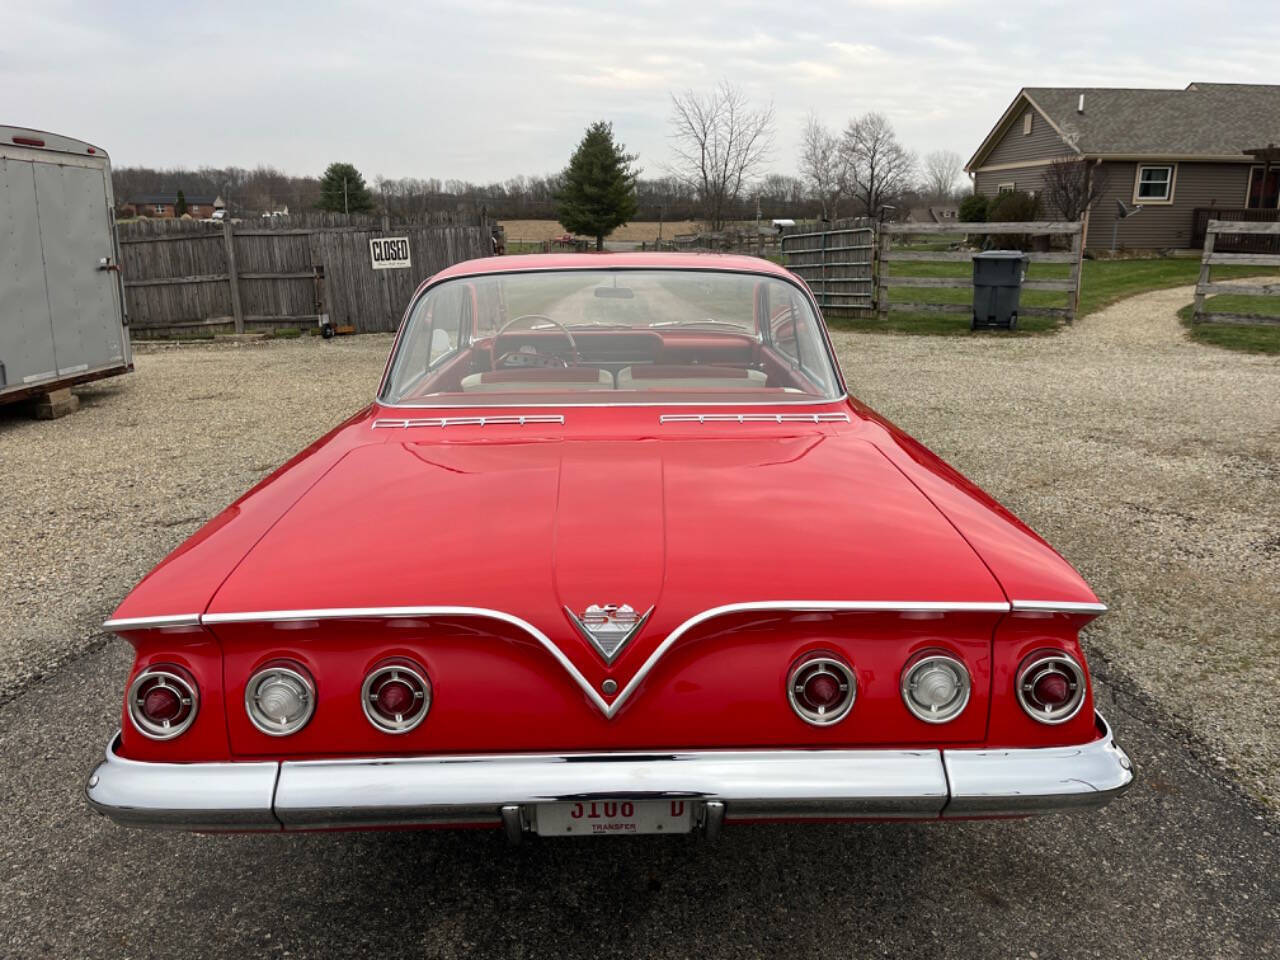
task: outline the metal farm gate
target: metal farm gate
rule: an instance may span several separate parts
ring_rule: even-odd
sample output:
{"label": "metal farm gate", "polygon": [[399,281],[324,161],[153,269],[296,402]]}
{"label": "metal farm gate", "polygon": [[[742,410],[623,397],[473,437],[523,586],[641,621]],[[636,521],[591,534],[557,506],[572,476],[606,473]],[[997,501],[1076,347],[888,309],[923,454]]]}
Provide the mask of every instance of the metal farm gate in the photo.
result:
{"label": "metal farm gate", "polygon": [[786,267],[805,280],[827,317],[870,317],[874,311],[874,283],[875,221],[869,218],[849,218],[820,225],[816,230],[812,224],[785,229],[781,239],[781,247]]}

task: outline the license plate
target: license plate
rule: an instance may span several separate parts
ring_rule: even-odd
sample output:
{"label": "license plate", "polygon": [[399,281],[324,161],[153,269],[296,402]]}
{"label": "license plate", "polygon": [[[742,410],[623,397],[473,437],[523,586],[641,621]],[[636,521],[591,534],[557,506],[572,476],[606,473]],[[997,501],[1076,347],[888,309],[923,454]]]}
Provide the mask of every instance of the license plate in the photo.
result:
{"label": "license plate", "polygon": [[615,836],[662,833],[689,833],[693,828],[693,802],[684,800],[634,800],[612,799],[589,801],[540,804],[536,807],[534,825],[537,833],[546,836]]}

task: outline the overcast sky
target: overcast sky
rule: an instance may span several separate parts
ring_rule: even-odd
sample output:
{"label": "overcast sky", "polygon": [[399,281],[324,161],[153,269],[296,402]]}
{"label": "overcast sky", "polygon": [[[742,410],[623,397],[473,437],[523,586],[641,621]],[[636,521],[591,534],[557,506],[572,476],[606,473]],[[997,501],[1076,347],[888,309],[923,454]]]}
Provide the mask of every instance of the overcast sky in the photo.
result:
{"label": "overcast sky", "polygon": [[365,174],[491,180],[560,170],[589,121],[608,119],[649,176],[661,175],[667,157],[671,90],[706,89],[724,77],[777,111],[777,135],[771,168],[794,172],[799,128],[810,109],[835,128],[868,109],[886,112],[906,144],[921,153],[946,148],[968,157],[1022,85],[1181,87],[1193,80],[1280,83],[1280,29],[1274,3],[1081,1],[965,4],[919,0],[855,0],[821,3],[804,0],[628,0],[624,3],[469,0],[430,2],[226,2],[187,8],[178,3],[0,0],[0,121],[71,135],[106,147],[117,166],[273,165],[295,173],[318,174],[333,159],[353,161]]}

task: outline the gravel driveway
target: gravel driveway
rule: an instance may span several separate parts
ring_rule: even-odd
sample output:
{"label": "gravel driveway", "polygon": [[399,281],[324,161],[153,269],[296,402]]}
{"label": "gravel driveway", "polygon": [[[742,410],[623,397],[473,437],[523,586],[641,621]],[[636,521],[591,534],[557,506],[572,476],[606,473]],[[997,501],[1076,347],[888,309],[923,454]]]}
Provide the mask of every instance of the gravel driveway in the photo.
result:
{"label": "gravel driveway", "polygon": [[1058,546],[1113,608],[1086,637],[1102,705],[1140,766],[1137,787],[1101,813],[1020,823],[742,829],[727,832],[718,847],[654,837],[601,846],[537,840],[514,852],[492,835],[328,834],[300,837],[199,837],[126,831],[88,813],[80,789],[86,771],[117,721],[129,650],[102,637],[97,626],[141,575],[206,519],[319,432],[365,404],[382,370],[389,336],[140,351],[137,374],[81,389],[82,411],[56,422],[33,422],[0,407],[0,558],[0,749],[5,759],[0,801],[0,954],[18,956],[776,956],[1099,957],[1274,956],[1280,919],[1280,855],[1275,814],[1250,804],[1232,782],[1280,807],[1280,729],[1276,729],[1280,563],[1280,362],[1187,343],[1173,316],[1189,289],[1128,300],[1052,338],[944,338],[838,334],[836,340],[852,389],[986,487]]}

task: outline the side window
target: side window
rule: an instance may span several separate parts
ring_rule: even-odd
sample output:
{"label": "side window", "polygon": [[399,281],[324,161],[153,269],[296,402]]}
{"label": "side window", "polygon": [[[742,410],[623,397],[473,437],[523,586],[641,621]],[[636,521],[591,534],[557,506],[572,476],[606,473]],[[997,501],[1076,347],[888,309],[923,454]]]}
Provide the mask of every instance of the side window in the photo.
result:
{"label": "side window", "polygon": [[769,314],[770,330],[773,347],[783,356],[820,391],[832,390],[834,386],[826,372],[825,349],[818,327],[812,320],[810,307],[799,293],[788,285],[773,282],[769,288]]}

